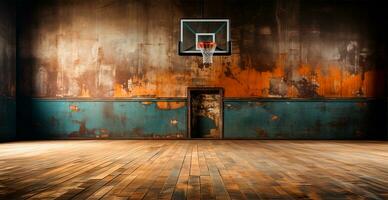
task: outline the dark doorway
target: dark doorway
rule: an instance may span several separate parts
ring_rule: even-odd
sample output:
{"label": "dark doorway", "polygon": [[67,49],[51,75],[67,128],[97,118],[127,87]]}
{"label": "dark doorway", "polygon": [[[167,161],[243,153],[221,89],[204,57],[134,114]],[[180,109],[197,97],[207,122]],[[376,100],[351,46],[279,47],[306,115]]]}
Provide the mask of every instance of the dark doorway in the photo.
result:
{"label": "dark doorway", "polygon": [[223,88],[210,87],[194,88],[190,87],[188,90],[188,135],[192,138],[222,139],[223,135]]}

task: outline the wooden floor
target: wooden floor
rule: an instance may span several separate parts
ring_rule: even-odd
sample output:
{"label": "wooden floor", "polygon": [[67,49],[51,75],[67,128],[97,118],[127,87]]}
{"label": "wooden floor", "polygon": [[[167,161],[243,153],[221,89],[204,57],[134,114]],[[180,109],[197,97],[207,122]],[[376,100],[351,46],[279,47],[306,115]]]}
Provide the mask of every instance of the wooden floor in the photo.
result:
{"label": "wooden floor", "polygon": [[108,140],[98,141],[89,140],[85,141],[47,141],[6,143],[0,144],[0,199],[141,199],[340,199],[388,199],[388,142],[356,141],[272,141],[194,140],[190,141],[148,140]]}

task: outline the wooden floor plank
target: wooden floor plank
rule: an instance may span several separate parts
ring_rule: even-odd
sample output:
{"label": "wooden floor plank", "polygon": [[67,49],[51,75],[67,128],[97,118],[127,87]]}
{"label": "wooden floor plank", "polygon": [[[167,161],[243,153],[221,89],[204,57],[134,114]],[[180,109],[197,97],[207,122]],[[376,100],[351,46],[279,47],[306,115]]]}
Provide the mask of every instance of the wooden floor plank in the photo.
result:
{"label": "wooden floor plank", "polygon": [[283,140],[275,141],[263,140],[143,140],[78,140],[74,141],[45,141],[0,143],[0,199],[207,199],[388,199],[388,142],[384,141],[291,141]]}

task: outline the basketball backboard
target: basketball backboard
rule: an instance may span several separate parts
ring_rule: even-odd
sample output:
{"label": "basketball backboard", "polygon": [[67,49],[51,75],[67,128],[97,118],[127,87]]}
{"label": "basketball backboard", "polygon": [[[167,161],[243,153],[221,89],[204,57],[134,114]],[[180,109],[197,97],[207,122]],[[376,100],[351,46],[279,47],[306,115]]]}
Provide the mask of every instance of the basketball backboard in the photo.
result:
{"label": "basketball backboard", "polygon": [[230,19],[181,19],[180,39],[178,48],[180,55],[202,55],[200,49],[198,45],[201,42],[215,42],[217,46],[214,52],[215,55],[231,55],[230,29]]}

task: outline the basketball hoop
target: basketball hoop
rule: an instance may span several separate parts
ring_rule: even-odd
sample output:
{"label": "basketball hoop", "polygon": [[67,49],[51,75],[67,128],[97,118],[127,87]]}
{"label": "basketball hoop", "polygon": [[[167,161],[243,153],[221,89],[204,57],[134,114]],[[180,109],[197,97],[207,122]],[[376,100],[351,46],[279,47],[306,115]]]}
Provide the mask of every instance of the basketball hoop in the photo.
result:
{"label": "basketball hoop", "polygon": [[198,47],[201,51],[203,58],[203,64],[206,65],[211,65],[212,63],[212,58],[217,45],[216,44],[215,42],[199,42],[198,45]]}

